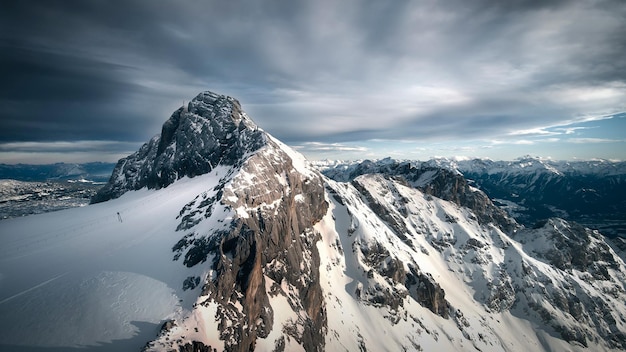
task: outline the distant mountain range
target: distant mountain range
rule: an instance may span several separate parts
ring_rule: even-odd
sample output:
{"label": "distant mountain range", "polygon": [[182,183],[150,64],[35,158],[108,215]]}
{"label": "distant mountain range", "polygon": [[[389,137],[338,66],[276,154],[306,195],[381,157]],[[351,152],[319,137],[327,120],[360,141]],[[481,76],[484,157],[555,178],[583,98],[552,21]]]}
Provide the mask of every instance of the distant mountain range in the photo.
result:
{"label": "distant mountain range", "polygon": [[22,164],[11,165],[7,164],[0,164],[0,220],[4,219],[48,212],[87,205],[98,189],[102,187],[110,177],[115,164],[111,163],[92,162],[83,164],[69,163],[59,163],[42,165]]}
{"label": "distant mountain range", "polygon": [[457,168],[469,179],[475,181],[476,185],[490,196],[497,204],[509,209],[511,214],[520,222],[531,227],[536,222],[549,217],[558,217],[577,222],[586,226],[600,230],[605,235],[626,237],[626,163],[600,160],[570,162],[546,160],[538,158],[524,157],[512,162],[481,160],[470,160],[457,163]]}
{"label": "distant mountain range", "polygon": [[418,167],[444,168],[463,175],[470,184],[485,192],[494,202],[522,224],[531,227],[536,223],[550,217],[557,217],[576,222],[601,231],[605,235],[612,237],[620,236],[626,238],[626,162],[614,162],[606,160],[572,161],[558,161],[526,156],[513,161],[495,161],[487,159],[455,159],[439,158],[423,162],[417,161],[397,161],[389,158],[376,161],[320,161],[315,163],[327,176],[344,180],[350,179],[355,175],[386,170],[398,163]]}
{"label": "distant mountain range", "polygon": [[48,181],[44,182],[26,181],[18,181],[11,179],[7,180],[0,180],[0,220],[5,219],[60,210],[88,205],[91,199],[102,186],[100,183],[73,181]]}
{"label": "distant mountain range", "polygon": [[41,182],[55,180],[87,180],[97,182],[107,182],[116,163],[92,162],[83,164],[69,163],[59,163],[42,165],[24,164],[0,164],[0,179],[9,179],[21,181],[30,181]]}

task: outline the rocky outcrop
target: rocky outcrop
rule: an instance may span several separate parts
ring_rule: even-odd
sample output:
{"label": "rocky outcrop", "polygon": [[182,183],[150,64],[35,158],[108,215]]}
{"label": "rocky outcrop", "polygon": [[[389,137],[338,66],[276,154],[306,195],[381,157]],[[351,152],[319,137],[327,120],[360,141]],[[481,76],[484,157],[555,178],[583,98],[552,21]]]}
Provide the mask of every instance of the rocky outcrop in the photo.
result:
{"label": "rocky outcrop", "polygon": [[[368,202],[368,206],[373,210],[375,214],[383,220],[394,232],[399,238],[409,246],[413,247],[412,242],[407,238],[408,230],[403,220],[398,215],[391,211],[385,206],[376,200],[365,186],[356,178],[352,183],[352,184]],[[400,210],[401,215],[406,216],[406,210],[402,204],[397,204],[396,208]],[[397,191],[392,183],[388,183],[391,192],[397,193]],[[398,197],[400,203],[404,201],[402,197]]]}
{"label": "rocky outcrop", "polygon": [[614,238],[612,238],[609,243],[610,243],[615,251],[620,257],[622,260],[626,261],[626,238],[618,237]]}
{"label": "rocky outcrop", "polygon": [[[515,237],[529,254],[552,267],[553,273],[542,272],[538,267],[524,264],[522,277],[525,283],[516,287],[516,298],[521,304],[525,304],[557,332],[562,339],[579,343],[585,347],[600,337],[612,348],[623,349],[626,345],[623,339],[624,334],[621,325],[625,320],[622,311],[611,309],[612,301],[624,301],[626,293],[623,287],[624,273],[624,263],[605,241],[604,237],[598,232],[558,218],[552,218],[536,224],[534,228],[521,230]],[[558,286],[553,283],[555,277],[567,278]],[[602,288],[594,292],[591,287]]]}
{"label": "rocky outcrop", "polygon": [[[545,248],[535,248],[534,251],[538,257],[543,259],[558,269],[570,271],[574,269],[592,274],[595,279],[606,280],[610,279],[609,269],[619,269],[618,259],[613,255],[609,245],[604,241],[604,237],[598,232],[584,227],[574,222],[569,222],[555,217],[536,224],[533,234],[540,233],[545,235],[544,240],[551,244]],[[522,244],[536,239],[529,235],[529,231],[523,231],[516,237]]]}
{"label": "rocky outcrop", "polygon": [[449,317],[450,306],[448,301],[445,298],[445,292],[430,274],[421,272],[414,266],[410,266],[410,271],[407,275],[406,281],[406,285],[413,298],[423,306],[428,308],[434,313],[439,315],[445,318]]}
{"label": "rocky outcrop", "polygon": [[179,347],[179,352],[211,352],[215,351],[211,346],[207,346],[202,343],[202,342],[197,341],[193,341],[180,346]]}
{"label": "rocky outcrop", "polygon": [[[516,222],[506,214],[507,213],[494,205],[486,194],[474,188],[470,187],[467,181],[462,175],[446,169],[425,167],[413,170],[405,175],[409,182],[416,183],[416,187],[423,192],[445,200],[450,201],[458,205],[471,209],[477,217],[479,222],[484,224],[493,223],[505,232],[510,233],[519,228]],[[420,182],[424,175],[428,175],[428,181],[424,183]]]}
{"label": "rocky outcrop", "polygon": [[154,137],[134,154],[119,160],[108,183],[92,198],[92,204],[115,198],[130,190],[136,190],[145,187],[157,189],[165,187],[184,176],[193,177],[207,173],[219,165],[236,165],[242,161],[243,156],[257,150],[266,144],[266,135],[246,115],[241,109],[239,102],[233,98],[209,92],[202,92],[185,106],[175,111],[163,125],[161,134]]}
{"label": "rocky outcrop", "polygon": [[[221,177],[216,185],[198,195],[181,209],[176,218],[179,222],[175,232],[181,235],[172,244],[173,260],[189,268],[201,266],[208,275],[180,277],[182,290],[192,290],[201,287],[198,306],[217,305],[217,321],[220,341],[214,342],[228,351],[254,351],[258,339],[267,337],[276,329],[280,329],[275,348],[294,340],[307,351],[323,351],[326,331],[326,312],[319,276],[320,259],[316,245],[320,237],[312,228],[327,212],[322,175],[306,168],[298,155],[257,127],[241,109],[239,102],[233,98],[209,92],[203,92],[175,112],[163,125],[161,133],[142,146],[137,152],[119,161],[107,185],[92,199],[93,204],[115,198],[128,191],[145,187],[157,189],[166,187],[182,177],[194,177],[214,171]],[[188,328],[183,321],[169,322],[157,340],[147,345],[146,350],[161,347],[183,351],[208,351],[213,349],[204,340],[196,341],[169,337],[179,330]],[[278,295],[285,297],[297,319],[275,324],[276,316],[272,305]]]}
{"label": "rocky outcrop", "polygon": [[[192,266],[200,264],[212,257],[211,267],[213,271],[202,290],[202,296],[206,296],[205,303],[217,302],[220,306],[218,316],[220,334],[227,351],[253,351],[257,338],[267,338],[274,325],[274,314],[270,299],[278,294],[286,296],[294,312],[304,312],[294,326],[284,326],[283,334],[294,339],[308,351],[319,351],[323,349],[326,323],[325,306],[319,280],[319,255],[315,245],[320,236],[312,231],[312,226],[322,218],[328,207],[324,197],[324,190],[321,175],[314,173],[305,175],[294,168],[291,158],[272,141],[268,141],[268,145],[246,159],[237,173],[207,201],[197,201],[181,211],[180,219],[188,219],[181,231],[194,230],[211,211],[204,209],[217,203],[235,215],[227,230],[209,234],[195,233],[175,246],[173,250],[185,258],[185,265]],[[283,290],[284,286],[290,287],[290,293]]]}

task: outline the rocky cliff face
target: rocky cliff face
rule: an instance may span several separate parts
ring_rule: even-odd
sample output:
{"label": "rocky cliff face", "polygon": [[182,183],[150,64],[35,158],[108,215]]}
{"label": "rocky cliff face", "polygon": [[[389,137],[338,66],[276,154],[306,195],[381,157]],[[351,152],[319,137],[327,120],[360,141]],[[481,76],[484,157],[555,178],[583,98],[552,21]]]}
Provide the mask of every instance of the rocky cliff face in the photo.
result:
{"label": "rocky cliff face", "polygon": [[[558,218],[552,218],[537,224],[535,228],[521,230],[514,238],[522,245],[525,252],[532,255],[534,263],[529,260],[522,260],[522,276],[517,273],[519,282],[514,287],[517,297],[517,308],[527,305],[530,311],[539,316],[565,340],[577,342],[585,346],[592,346],[603,340],[613,349],[626,349],[626,335],[623,326],[626,316],[620,308],[612,309],[613,300],[626,300],[626,292],[623,285],[626,279],[623,260],[607,245],[604,237],[598,232]],[[543,263],[550,265],[554,272],[548,272],[540,269]]]}
{"label": "rocky cliff face", "polygon": [[[181,278],[182,286],[190,289],[202,284],[202,293],[192,314],[203,314],[204,309],[212,309],[219,333],[219,343],[205,344],[201,339],[178,342],[170,337],[194,322],[179,320],[158,339],[147,346],[146,350],[165,348],[198,351],[219,345],[219,349],[230,351],[253,351],[259,340],[278,348],[291,338],[308,351],[323,350],[326,327],[325,304],[319,282],[319,256],[316,244],[320,237],[312,228],[326,213],[327,207],[321,174],[303,168],[304,160],[254,125],[241,110],[238,101],[205,91],[190,102],[188,111],[179,108],[164,125],[162,133],[143,146],[138,152],[120,161],[108,185],[99,193],[94,202],[116,197],[127,191],[143,187],[162,188],[184,176],[190,177],[214,171],[224,175],[216,186],[200,194],[179,211],[177,231],[180,239],[172,244],[173,259],[190,268],[201,266],[206,268],[206,276]],[[282,315],[290,309],[296,318],[286,321]],[[279,306],[276,301],[286,301],[288,306]]]}
{"label": "rocky cliff face", "polygon": [[275,327],[274,309],[286,309],[272,307],[271,298],[280,295],[288,298],[290,308],[298,314],[298,319],[289,325],[284,325],[279,333],[294,339],[308,351],[323,351],[326,324],[325,305],[319,283],[319,255],[315,245],[320,236],[312,231],[312,226],[322,218],[327,209],[321,178],[316,174],[303,175],[294,168],[286,154],[270,142],[267,148],[247,159],[240,172],[225,188],[221,200],[226,209],[237,211],[229,230],[213,236],[210,240],[215,247],[208,252],[214,255],[211,263],[213,272],[202,291],[206,298],[203,304],[218,303],[223,309],[218,312],[226,351],[249,351],[254,349],[258,338],[267,338]]}
{"label": "rocky cliff face", "polygon": [[135,153],[118,161],[109,181],[92,199],[92,204],[118,197],[127,191],[140,189],[145,187],[158,189],[164,187],[185,176],[191,177],[208,173],[218,165],[238,165],[245,155],[255,151],[266,144],[265,134],[253,123],[241,109],[239,102],[233,98],[209,92],[202,92],[184,107],[178,108],[163,125],[161,134],[154,137]]}

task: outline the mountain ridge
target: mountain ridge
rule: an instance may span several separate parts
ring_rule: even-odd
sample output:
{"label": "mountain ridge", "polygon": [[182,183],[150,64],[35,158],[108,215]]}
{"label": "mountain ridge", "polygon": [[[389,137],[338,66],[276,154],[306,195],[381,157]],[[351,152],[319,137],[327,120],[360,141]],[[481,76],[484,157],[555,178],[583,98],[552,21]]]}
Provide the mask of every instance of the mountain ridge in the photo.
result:
{"label": "mountain ridge", "polygon": [[418,168],[443,168],[462,175],[471,185],[480,189],[518,221],[528,227],[532,227],[536,222],[551,217],[558,217],[579,222],[589,227],[600,230],[604,234],[610,237],[626,237],[626,219],[622,210],[626,205],[626,162],[614,162],[603,160],[594,160],[573,162],[552,160],[526,156],[513,161],[495,161],[488,159],[453,159],[441,158],[424,161],[396,161],[389,158],[376,161],[336,162],[314,162],[317,168],[332,178],[344,178],[365,166],[374,169],[388,168],[389,164],[406,163]]}

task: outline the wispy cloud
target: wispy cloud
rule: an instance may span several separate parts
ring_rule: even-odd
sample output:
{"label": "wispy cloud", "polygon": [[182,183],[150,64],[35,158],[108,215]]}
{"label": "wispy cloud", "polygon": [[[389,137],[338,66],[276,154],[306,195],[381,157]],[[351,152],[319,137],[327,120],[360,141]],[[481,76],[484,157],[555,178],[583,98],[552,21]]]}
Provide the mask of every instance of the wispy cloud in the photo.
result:
{"label": "wispy cloud", "polygon": [[523,139],[519,139],[521,140],[493,140],[490,142],[494,145],[502,145],[506,144],[515,145],[531,145],[535,144],[535,141],[531,140]]}
{"label": "wispy cloud", "polygon": [[560,128],[555,128],[554,130],[561,133],[568,135],[574,134],[578,131],[581,131],[591,129],[595,127],[562,127]]}
{"label": "wispy cloud", "polygon": [[626,142],[626,140],[599,138],[570,138],[568,139],[564,140],[570,143],[581,144],[585,144],[589,143],[593,144],[598,143],[621,143]]}
{"label": "wispy cloud", "polygon": [[360,146],[350,146],[338,143],[328,143],[312,142],[309,142],[298,145],[294,145],[293,148],[301,151],[316,152],[367,152],[368,148]]}
{"label": "wispy cloud", "polygon": [[62,141],[40,142],[14,142],[0,143],[0,151],[5,152],[11,151],[25,153],[46,153],[69,152],[90,152],[106,150],[110,152],[131,152],[137,149],[142,144],[135,142],[105,141],[98,141],[81,140],[77,141]]}
{"label": "wispy cloud", "polygon": [[550,125],[512,131],[507,134],[509,136],[544,137],[548,136],[569,135],[575,134],[581,131],[597,128],[597,126],[579,126],[582,124],[598,121],[613,119],[617,114],[609,114],[611,115],[593,116],[584,116],[571,120],[565,121],[562,123]]}
{"label": "wispy cloud", "polygon": [[522,130],[519,130],[511,132],[507,135],[514,136],[544,136],[557,135],[561,134],[560,132],[550,131],[547,130],[548,127],[539,127],[535,128]]}

